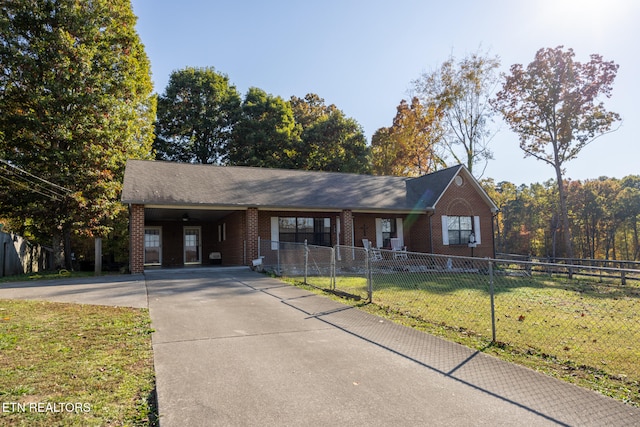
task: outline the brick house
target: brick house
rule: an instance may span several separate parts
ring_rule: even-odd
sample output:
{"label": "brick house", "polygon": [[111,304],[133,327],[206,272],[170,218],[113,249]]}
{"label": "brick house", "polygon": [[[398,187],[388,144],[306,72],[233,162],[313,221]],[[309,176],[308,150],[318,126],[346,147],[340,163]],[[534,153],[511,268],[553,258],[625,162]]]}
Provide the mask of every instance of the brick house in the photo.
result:
{"label": "brick house", "polygon": [[398,238],[408,251],[466,256],[472,255],[468,244],[471,233],[475,236],[474,257],[494,257],[493,218],[498,208],[466,168],[460,165],[416,178],[244,167],[201,165],[154,161],[129,160],[126,165],[122,201],[130,207],[130,265],[132,273],[139,273],[149,266],[177,267],[215,263],[226,265],[249,265],[258,255],[258,238],[273,241],[302,242],[306,239],[309,244],[362,246],[362,239],[368,239],[376,247],[390,247],[390,238]]}

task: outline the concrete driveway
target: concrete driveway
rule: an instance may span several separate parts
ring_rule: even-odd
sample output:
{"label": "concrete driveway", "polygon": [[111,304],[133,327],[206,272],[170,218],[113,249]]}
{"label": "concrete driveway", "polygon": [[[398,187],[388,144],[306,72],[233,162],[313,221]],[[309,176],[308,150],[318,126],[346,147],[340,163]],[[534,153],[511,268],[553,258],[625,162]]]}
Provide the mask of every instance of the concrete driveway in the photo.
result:
{"label": "concrete driveway", "polygon": [[533,425],[620,426],[640,425],[640,410],[589,391],[411,329],[406,328],[248,270],[249,269],[149,270],[144,276],[123,276],[8,284],[0,285],[0,298],[18,298],[139,307],[149,307],[154,330],[153,343],[161,426],[318,426],[339,425],[362,426],[468,426],[489,425],[494,426]]}
{"label": "concrete driveway", "polygon": [[594,393],[414,330],[397,325],[243,268],[239,270],[177,271],[173,273],[162,271],[146,273],[150,312],[155,330],[153,341],[161,426],[245,426],[249,425],[324,426],[330,425],[377,426],[578,425],[585,426],[640,425],[640,411]]}

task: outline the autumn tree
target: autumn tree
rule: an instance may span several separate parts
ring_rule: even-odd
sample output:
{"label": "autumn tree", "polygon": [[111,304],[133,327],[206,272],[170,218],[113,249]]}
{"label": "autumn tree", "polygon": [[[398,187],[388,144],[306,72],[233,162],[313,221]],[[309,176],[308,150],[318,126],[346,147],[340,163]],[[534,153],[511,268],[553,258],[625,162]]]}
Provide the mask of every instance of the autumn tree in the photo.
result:
{"label": "autumn tree", "polygon": [[157,158],[163,160],[209,164],[220,164],[226,154],[226,149],[231,137],[233,127],[239,118],[240,112],[240,95],[227,76],[218,72],[212,67],[200,68],[189,67],[172,73],[165,91],[158,99],[158,109],[156,125],[156,138],[154,144]]}
{"label": "autumn tree", "polygon": [[[493,113],[489,101],[498,82],[497,70],[500,65],[499,58],[477,52],[457,61],[453,56],[443,63],[439,69],[425,73],[413,83],[414,91],[424,106],[432,106],[441,112],[443,136],[438,142],[446,148],[446,156],[450,156],[456,163],[463,164],[475,175],[481,176],[488,162],[493,156],[489,144],[495,132],[489,126]],[[482,166],[481,172],[476,170],[475,165]]]}
{"label": "autumn tree", "polygon": [[296,123],[301,128],[300,139],[296,151],[296,167],[300,169],[326,171],[361,173],[369,173],[369,151],[362,128],[354,119],[346,117],[344,113],[334,105],[325,105],[324,100],[315,94],[307,94],[303,99],[293,96],[290,101]]}
{"label": "autumn tree", "polygon": [[419,176],[436,171],[446,165],[443,153],[438,143],[443,135],[440,118],[440,111],[433,105],[424,106],[418,98],[413,97],[410,104],[403,99],[397,108],[397,112],[392,125],[389,129],[390,149],[398,156],[395,165],[396,172],[400,175],[409,176]]}
{"label": "autumn tree", "polygon": [[[70,0],[42,1],[14,0],[4,3],[0,11],[0,112],[0,155],[10,164],[0,172],[7,180],[0,190],[0,216],[13,218],[19,226],[19,232],[28,232],[42,243],[53,236],[56,253],[63,242],[66,267],[70,267],[71,260],[70,237],[73,231],[96,236],[106,236],[126,210],[119,199],[126,158],[148,158],[151,150],[155,106],[148,59],[135,29],[136,20],[128,0],[96,0],[89,2]],[[17,175],[7,175],[14,167],[68,190],[56,196],[33,191],[35,187],[19,180]]]}
{"label": "autumn tree", "polygon": [[371,144],[371,163],[372,173],[375,175],[401,176],[405,169],[403,162],[403,156],[401,152],[402,148],[392,140],[390,127],[384,127],[377,130],[372,137]]}
{"label": "autumn tree", "polygon": [[263,90],[255,87],[249,89],[241,105],[241,115],[233,130],[232,137],[226,152],[226,163],[232,165],[295,169],[300,130],[295,121],[291,105],[280,97],[268,94]]}
{"label": "autumn tree", "polygon": [[614,208],[616,217],[620,219],[622,223],[622,239],[625,255],[625,259],[636,260],[640,260],[640,175],[633,175],[623,178],[620,182],[620,191],[617,195]]}
{"label": "autumn tree", "polygon": [[558,189],[566,253],[569,258],[573,257],[573,251],[564,180],[565,164],[576,157],[581,150],[599,136],[611,130],[613,124],[620,119],[618,114],[607,111],[599,100],[603,96],[609,98],[618,67],[616,63],[604,61],[601,56],[594,54],[589,62],[583,63],[574,60],[573,49],[564,50],[560,47],[540,49],[536,54],[533,62],[525,68],[520,64],[513,65],[493,103],[494,107],[501,112],[509,127],[519,135],[520,145],[526,156],[531,156],[552,166],[555,172]]}

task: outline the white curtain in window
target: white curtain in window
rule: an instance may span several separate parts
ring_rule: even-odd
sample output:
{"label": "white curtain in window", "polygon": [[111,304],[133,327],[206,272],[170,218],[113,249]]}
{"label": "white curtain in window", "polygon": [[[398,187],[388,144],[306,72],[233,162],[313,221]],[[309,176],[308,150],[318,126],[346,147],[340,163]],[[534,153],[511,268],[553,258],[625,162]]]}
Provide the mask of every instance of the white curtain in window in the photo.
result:
{"label": "white curtain in window", "polygon": [[404,246],[403,229],[403,219],[401,218],[396,218],[396,226],[397,236],[400,240],[400,246],[402,247]]}
{"label": "white curtain in window", "polygon": [[444,215],[441,217],[442,225],[442,233],[443,245],[449,245],[449,239],[448,220],[448,216]]}
{"label": "white curtain in window", "polygon": [[376,243],[375,247],[378,248],[382,247],[383,245],[382,224],[382,218],[375,218],[376,236]]}
{"label": "white curtain in window", "polygon": [[271,249],[274,250],[278,250],[279,234],[279,218],[277,217],[271,217],[271,241],[272,241],[271,245]]}

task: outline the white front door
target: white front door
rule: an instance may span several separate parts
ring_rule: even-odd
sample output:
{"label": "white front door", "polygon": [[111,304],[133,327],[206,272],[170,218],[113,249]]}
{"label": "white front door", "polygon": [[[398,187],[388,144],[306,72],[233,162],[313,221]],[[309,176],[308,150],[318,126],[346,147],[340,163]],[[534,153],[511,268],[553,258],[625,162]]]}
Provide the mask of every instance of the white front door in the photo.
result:
{"label": "white front door", "polygon": [[184,227],[183,237],[184,257],[184,264],[201,264],[201,231],[200,227]]}

